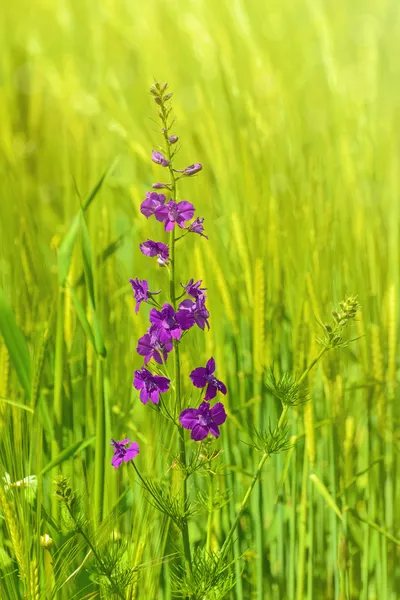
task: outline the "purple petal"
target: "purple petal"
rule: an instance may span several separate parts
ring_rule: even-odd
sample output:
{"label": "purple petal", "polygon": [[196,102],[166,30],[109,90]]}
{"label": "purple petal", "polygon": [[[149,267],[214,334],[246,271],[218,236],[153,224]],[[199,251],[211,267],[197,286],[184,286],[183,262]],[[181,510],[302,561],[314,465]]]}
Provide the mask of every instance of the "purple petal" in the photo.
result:
{"label": "purple petal", "polygon": [[153,390],[150,394],[149,396],[152,403],[154,404],[158,404],[159,402],[159,391],[157,390]]}
{"label": "purple petal", "polygon": [[142,376],[142,372],[138,370],[137,369],[134,373],[134,379],[133,384],[135,388],[135,389],[139,390],[143,388],[144,384]]}
{"label": "purple petal", "polygon": [[216,367],[214,358],[211,357],[207,362],[206,365],[206,367],[208,374],[213,374],[215,371]]}
{"label": "purple petal", "polygon": [[149,395],[145,387],[143,387],[140,392],[140,400],[142,403],[146,405],[147,404],[149,399]]}
{"label": "purple petal", "polygon": [[210,410],[212,419],[216,425],[220,425],[224,423],[227,417],[224,407],[224,406],[221,402],[217,402]]}
{"label": "purple petal", "polygon": [[179,417],[180,422],[182,426],[183,427],[190,430],[196,425],[197,421],[198,412],[197,409],[191,408],[187,408],[189,409],[184,409],[181,413]]}
{"label": "purple petal", "polygon": [[195,369],[190,373],[190,377],[194,386],[199,388],[203,388],[206,386],[207,382],[207,376],[208,374],[206,368],[202,367],[199,367]]}
{"label": "purple petal", "polygon": [[167,220],[165,222],[165,231],[168,232],[172,231],[174,229],[175,223],[174,221],[170,220],[167,217]]}
{"label": "purple petal", "polygon": [[192,219],[194,215],[195,209],[193,205],[189,202],[185,201],[182,201],[177,203],[177,211],[182,218],[186,221]]}
{"label": "purple petal", "polygon": [[128,447],[125,455],[123,459],[126,463],[127,462],[135,457],[139,454],[139,446],[137,442],[133,442],[130,447]]}
{"label": "purple petal", "polygon": [[206,393],[204,397],[204,400],[210,400],[214,398],[215,398],[217,392],[217,388],[214,384],[210,383],[209,383],[207,387]]}
{"label": "purple petal", "polygon": [[114,455],[111,462],[112,466],[116,469],[121,465],[123,459],[122,458],[119,454],[115,455]]}
{"label": "purple petal", "polygon": [[208,434],[208,428],[197,424],[193,427],[191,437],[194,441],[200,441],[206,438]]}
{"label": "purple petal", "polygon": [[156,218],[159,222],[163,222],[167,220],[168,218],[169,209],[168,205],[164,205],[157,207],[154,214]]}
{"label": "purple petal", "polygon": [[165,392],[169,390],[170,381],[167,377],[159,376],[155,375],[154,377],[153,375],[153,380],[156,384],[157,385],[160,392]]}
{"label": "purple petal", "polygon": [[209,430],[212,435],[216,438],[217,438],[220,436],[220,432],[218,427],[217,424],[213,423],[212,422],[209,426]]}

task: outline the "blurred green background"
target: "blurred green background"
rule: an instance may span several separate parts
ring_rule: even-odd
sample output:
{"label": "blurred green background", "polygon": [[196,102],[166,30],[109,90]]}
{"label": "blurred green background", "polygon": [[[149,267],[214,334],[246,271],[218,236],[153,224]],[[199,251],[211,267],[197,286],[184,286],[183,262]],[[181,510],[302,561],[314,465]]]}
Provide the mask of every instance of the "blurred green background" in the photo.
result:
{"label": "blurred green background", "polygon": [[[39,476],[38,502],[53,516],[52,479],[61,468],[82,495],[87,517],[94,518],[93,488],[102,484],[105,516],[115,505],[124,513],[112,530],[130,543],[132,565],[145,564],[129,597],[171,599],[170,566],[157,560],[180,543],[166,518],[157,516],[137,489],[128,492],[128,474],[113,472],[107,447],[103,483],[94,461],[97,440],[129,436],[142,444],[141,468],[159,478],[170,477],[169,433],[151,409],[142,405],[131,385],[133,369],[139,366],[135,344],[146,328],[147,310],[135,316],[128,277],[147,278],[153,290],[167,285],[166,274],[139,253],[138,243],[146,238],[163,239],[159,223],[145,220],[138,209],[152,183],[163,178],[163,170],[150,162],[151,149],[162,142],[149,89],[154,80],[169,81],[182,149],[177,159],[182,166],[201,161],[202,175],[182,182],[180,193],[204,216],[208,241],[193,235],[178,252],[179,280],[202,279],[208,289],[211,332],[195,333],[183,343],[184,390],[190,403],[189,371],[214,355],[220,378],[227,382],[229,419],[220,442],[226,467],[216,486],[227,500],[216,519],[215,550],[220,546],[257,463],[258,456],[247,444],[249,426],[274,424],[281,408],[264,387],[269,366],[299,374],[318,351],[319,325],[346,295],[357,294],[363,308],[351,337],[363,336],[346,349],[328,354],[308,382],[312,402],[291,412],[291,428],[298,441],[292,452],[271,459],[241,524],[234,550],[238,580],[230,599],[333,598],[394,600],[400,596],[399,445],[398,371],[399,249],[400,5],[393,1],[252,0],[122,1],[17,0],[3,4],[0,25],[0,319],[0,396],[30,409],[1,402],[1,468],[15,481],[32,474]],[[0,584],[4,598],[23,597],[15,568],[38,563],[40,598],[45,596],[47,551],[56,560],[63,540],[41,511],[25,502],[22,493],[8,500],[14,507],[21,550],[3,521]],[[57,255],[84,200],[111,164],[111,170],[86,213],[90,241],[96,308],[93,312],[78,239],[68,265],[68,281],[90,323],[100,332],[109,355],[99,358],[80,320],[70,291],[59,285]],[[60,598],[84,597],[92,585],[84,569],[58,592]],[[57,583],[64,582],[84,558],[80,550],[53,574]],[[39,546],[38,537],[46,532],[56,540],[50,551]],[[203,540],[202,517],[193,523],[192,541]],[[51,467],[64,448],[71,451]],[[18,338],[10,310],[23,337]]]}

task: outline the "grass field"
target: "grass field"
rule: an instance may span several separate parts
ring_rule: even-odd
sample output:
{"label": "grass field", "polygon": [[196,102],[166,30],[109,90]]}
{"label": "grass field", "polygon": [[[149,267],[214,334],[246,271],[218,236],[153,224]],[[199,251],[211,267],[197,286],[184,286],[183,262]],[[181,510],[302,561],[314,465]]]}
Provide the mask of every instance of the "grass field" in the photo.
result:
{"label": "grass field", "polygon": [[[153,182],[160,179],[160,168],[150,161],[151,151],[160,141],[155,108],[148,91],[154,79],[170,82],[181,147],[179,164],[203,163],[202,175],[182,182],[179,195],[195,204],[210,240],[191,235],[177,258],[177,281],[202,278],[208,291],[211,331],[194,333],[181,344],[182,394],[187,407],[192,393],[188,373],[213,355],[229,391],[225,404],[228,416],[215,447],[220,449],[209,494],[207,477],[197,474],[187,490],[198,511],[188,522],[192,549],[205,545],[216,554],[221,548],[260,460],[250,443],[252,427],[275,426],[283,408],[267,387],[270,367],[298,378],[318,353],[322,326],[345,297],[356,294],[361,307],[346,339],[360,338],[345,347],[327,352],[307,377],[308,400],[288,412],[292,448],[269,458],[240,519],[229,554],[235,585],[221,597],[215,590],[192,599],[267,600],[397,600],[400,596],[400,520],[398,350],[399,308],[400,6],[396,1],[248,0],[148,0],[144,2],[74,0],[3,3],[0,25],[0,477],[9,479],[0,488],[0,597],[5,599],[56,600],[114,597],[94,571],[96,562],[86,539],[65,527],[55,495],[55,478],[62,473],[80,499],[84,529],[108,559],[135,573],[123,593],[127,600],[168,600],[179,597],[176,581],[181,541],[177,527],[147,501],[132,469],[112,469],[110,438],[138,440],[142,450],[134,464],[155,482],[166,482],[172,491],[181,487],[174,463],[176,433],[148,406],[143,406],[132,384],[133,371],[142,364],[136,353],[137,340],[146,330],[148,310],[135,314],[129,277],[149,279],[150,289],[167,288],[167,275],[139,252],[139,242],[159,236],[159,224],[140,215],[140,204]],[[87,229],[74,236],[79,210],[84,204]],[[36,475],[37,493],[18,481]]]}

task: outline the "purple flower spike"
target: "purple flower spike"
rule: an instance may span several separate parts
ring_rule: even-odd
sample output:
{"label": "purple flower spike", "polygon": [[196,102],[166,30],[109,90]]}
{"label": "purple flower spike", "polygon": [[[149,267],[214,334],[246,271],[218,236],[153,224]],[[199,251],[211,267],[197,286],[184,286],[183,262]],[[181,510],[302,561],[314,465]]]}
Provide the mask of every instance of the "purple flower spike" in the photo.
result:
{"label": "purple flower spike", "polygon": [[157,164],[159,164],[164,167],[166,167],[169,165],[169,161],[166,159],[162,153],[157,151],[153,151],[152,154],[152,161]]}
{"label": "purple flower spike", "polygon": [[136,370],[134,374],[134,380],[133,384],[136,389],[140,391],[140,399],[143,404],[147,404],[149,400],[154,404],[159,404],[159,397],[160,393],[169,391],[170,380],[167,378],[162,376],[152,375],[150,371],[144,367],[140,370]]}
{"label": "purple flower spike", "polygon": [[217,379],[214,374],[215,370],[215,362],[213,358],[210,358],[207,363],[205,368],[203,367],[198,367],[191,372],[190,377],[194,386],[200,388],[207,386],[207,389],[203,400],[210,400],[214,398],[218,390],[226,396],[227,390],[225,384]]}
{"label": "purple flower spike", "polygon": [[189,220],[193,217],[195,210],[193,205],[189,202],[183,201],[176,203],[171,200],[168,203],[158,207],[155,211],[155,215],[157,220],[165,223],[165,231],[170,231],[174,229],[176,222],[180,228],[184,228],[185,221]]}
{"label": "purple flower spike", "polygon": [[137,277],[135,280],[129,278],[129,281],[133,289],[134,295],[136,302],[135,312],[138,313],[140,306],[141,302],[147,302],[150,296],[159,294],[161,291],[155,292],[148,292],[148,282],[145,280],[140,281]]}
{"label": "purple flower spike", "polygon": [[[134,458],[139,454],[139,446],[137,442],[131,442],[128,438],[118,442],[112,439],[110,445],[112,445],[114,449],[114,455],[111,462],[112,466],[116,469],[121,465],[123,461],[128,462]],[[127,449],[126,447],[129,443],[130,445]]]}
{"label": "purple flower spike", "polygon": [[221,402],[216,403],[211,409],[208,402],[202,402],[198,409],[189,408],[182,411],[179,418],[182,426],[183,427],[192,431],[191,438],[195,441],[201,441],[207,437],[210,432],[216,439],[220,436],[219,425],[222,425],[225,421],[227,417],[224,406]]}
{"label": "purple flower spike", "polygon": [[201,288],[202,280],[200,280],[195,283],[194,284],[194,279],[190,279],[188,283],[186,285],[182,284],[181,284],[184,289],[185,289],[186,293],[196,299],[205,296],[204,292],[206,291],[206,288]]}
{"label": "purple flower spike", "polygon": [[168,263],[169,259],[169,250],[168,246],[161,242],[156,242],[151,240],[147,240],[147,241],[140,244],[140,249],[142,253],[146,256],[153,257],[158,256],[157,261],[160,266],[164,266]]}
{"label": "purple flower spike", "polygon": [[194,321],[203,331],[206,325],[209,330],[210,326],[208,321],[209,313],[205,305],[205,301],[206,299],[204,295],[200,296],[193,302],[190,300],[185,300],[180,303],[178,313],[185,312],[191,314],[194,320]]}
{"label": "purple flower spike", "polygon": [[155,214],[156,209],[164,204],[166,200],[166,196],[163,194],[159,194],[156,192],[146,192],[146,198],[141,204],[140,210],[143,215],[147,218]]}
{"label": "purple flower spike", "polygon": [[199,218],[198,216],[187,228],[189,232],[196,233],[207,239],[208,239],[208,236],[203,233],[204,231],[204,225],[203,227],[204,218]]}
{"label": "purple flower spike", "polygon": [[150,312],[150,322],[152,323],[154,330],[163,333],[164,337],[178,339],[181,337],[181,329],[175,317],[175,312],[173,307],[169,304],[165,303],[160,312],[153,308]]}
{"label": "purple flower spike", "polygon": [[167,361],[168,353],[172,351],[173,347],[171,336],[162,330],[158,330],[153,327],[151,327],[149,331],[138,340],[137,350],[138,354],[144,357],[144,363],[148,364],[152,357],[158,364],[162,364]]}

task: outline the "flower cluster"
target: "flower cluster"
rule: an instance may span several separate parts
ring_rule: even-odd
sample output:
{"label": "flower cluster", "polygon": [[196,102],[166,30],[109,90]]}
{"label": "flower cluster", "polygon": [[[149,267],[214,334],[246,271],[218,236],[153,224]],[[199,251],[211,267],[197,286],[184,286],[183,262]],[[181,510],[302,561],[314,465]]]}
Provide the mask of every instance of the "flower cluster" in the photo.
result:
{"label": "flower cluster", "polygon": [[[136,390],[140,391],[140,399],[143,404],[159,404],[162,394],[169,391],[171,382],[167,377],[152,373],[148,367],[150,362],[160,373],[168,359],[168,355],[180,344],[184,335],[192,328],[196,326],[203,330],[210,328],[208,310],[206,306],[206,288],[202,287],[202,281],[189,280],[188,284],[180,283],[184,290],[179,299],[179,305],[175,294],[174,265],[175,225],[183,231],[183,236],[193,232],[208,239],[204,232],[204,218],[195,216],[195,208],[192,203],[186,200],[176,200],[176,184],[179,179],[194,176],[202,170],[202,165],[198,162],[181,169],[174,168],[173,163],[177,150],[178,137],[170,131],[168,120],[169,110],[166,105],[173,94],[164,94],[168,85],[155,83],[150,91],[160,109],[160,117],[164,125],[162,130],[166,150],[158,149],[153,150],[151,158],[154,163],[168,170],[170,177],[170,183],[155,182],[140,206],[140,211],[146,219],[153,218],[162,224],[164,231],[170,233],[170,244],[149,239],[139,244],[142,254],[149,257],[156,257],[159,265],[167,268],[170,274],[170,302],[159,303],[156,297],[161,291],[151,292],[147,280],[130,279],[136,305],[135,310],[137,314],[143,302],[152,305],[149,315],[149,326],[146,332],[138,341],[136,350],[143,359],[144,363],[143,367],[135,371],[133,384]],[[226,420],[225,409],[221,402],[210,407],[209,401],[216,397],[217,392],[227,394],[226,385],[214,377],[215,361],[211,358],[205,367],[199,367],[193,370],[189,377],[196,388],[206,388],[204,399],[198,408],[187,408],[181,412],[179,419],[181,426],[192,431],[191,438],[197,441],[205,439],[209,433],[215,437],[220,435],[218,427]],[[125,447],[129,440],[121,442],[112,442],[115,452],[112,464],[116,468],[124,461],[128,461],[138,453],[138,448],[132,444],[127,450]],[[187,298],[180,300],[185,294]]]}

